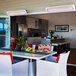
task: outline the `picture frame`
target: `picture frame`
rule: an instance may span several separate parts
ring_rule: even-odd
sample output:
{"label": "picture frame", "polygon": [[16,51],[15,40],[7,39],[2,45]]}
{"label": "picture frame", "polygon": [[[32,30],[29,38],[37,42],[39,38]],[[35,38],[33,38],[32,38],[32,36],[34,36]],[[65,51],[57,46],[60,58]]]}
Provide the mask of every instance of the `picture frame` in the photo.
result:
{"label": "picture frame", "polygon": [[69,32],[69,25],[68,24],[66,25],[55,25],[55,32]]}

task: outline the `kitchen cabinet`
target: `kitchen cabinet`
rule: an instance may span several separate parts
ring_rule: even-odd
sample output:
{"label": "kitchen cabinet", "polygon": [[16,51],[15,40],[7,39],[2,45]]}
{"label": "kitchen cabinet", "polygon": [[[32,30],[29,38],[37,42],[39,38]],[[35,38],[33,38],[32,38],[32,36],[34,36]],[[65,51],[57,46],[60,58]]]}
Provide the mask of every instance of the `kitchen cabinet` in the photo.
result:
{"label": "kitchen cabinet", "polygon": [[40,19],[39,20],[39,26],[42,32],[42,35],[43,37],[48,35],[48,20]]}
{"label": "kitchen cabinet", "polygon": [[29,29],[30,28],[39,29],[39,23],[38,25],[39,22],[38,21],[39,19],[31,17],[26,17],[26,23]]}

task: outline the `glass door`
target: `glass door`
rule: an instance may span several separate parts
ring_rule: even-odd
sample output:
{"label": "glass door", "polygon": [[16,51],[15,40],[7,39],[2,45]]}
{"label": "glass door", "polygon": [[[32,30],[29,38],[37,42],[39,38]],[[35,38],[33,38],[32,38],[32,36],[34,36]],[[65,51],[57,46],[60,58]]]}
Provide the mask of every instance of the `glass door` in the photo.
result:
{"label": "glass door", "polygon": [[0,20],[0,48],[10,48],[10,30],[9,21],[9,17],[5,16],[4,18],[4,16],[2,17],[1,15]]}

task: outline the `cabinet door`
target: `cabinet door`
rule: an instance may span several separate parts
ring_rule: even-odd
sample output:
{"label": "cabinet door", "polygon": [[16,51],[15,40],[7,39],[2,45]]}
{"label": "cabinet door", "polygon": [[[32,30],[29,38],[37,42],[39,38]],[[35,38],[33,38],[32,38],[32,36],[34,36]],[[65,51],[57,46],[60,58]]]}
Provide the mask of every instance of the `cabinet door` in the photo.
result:
{"label": "cabinet door", "polygon": [[30,17],[26,17],[26,21],[28,28],[35,28],[35,18]]}
{"label": "cabinet door", "polygon": [[47,36],[48,34],[48,20],[40,19],[39,20],[39,26],[42,32],[42,35]]}
{"label": "cabinet door", "polygon": [[32,28],[37,29],[39,28],[39,19],[31,17],[26,17],[26,21],[28,28]]}

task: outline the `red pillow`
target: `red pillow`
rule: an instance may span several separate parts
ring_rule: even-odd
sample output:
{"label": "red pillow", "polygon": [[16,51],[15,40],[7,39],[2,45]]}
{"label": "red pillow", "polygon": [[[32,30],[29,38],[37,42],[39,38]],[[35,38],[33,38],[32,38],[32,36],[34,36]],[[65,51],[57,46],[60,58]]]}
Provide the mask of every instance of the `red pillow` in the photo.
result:
{"label": "red pillow", "polygon": [[[60,56],[60,53],[57,57],[55,62],[58,63]],[[61,54],[65,54],[67,52],[65,52],[61,53]]]}
{"label": "red pillow", "polygon": [[12,53],[7,53],[3,52],[2,54],[0,51],[0,55],[10,55],[12,64],[13,64],[13,58]]}

